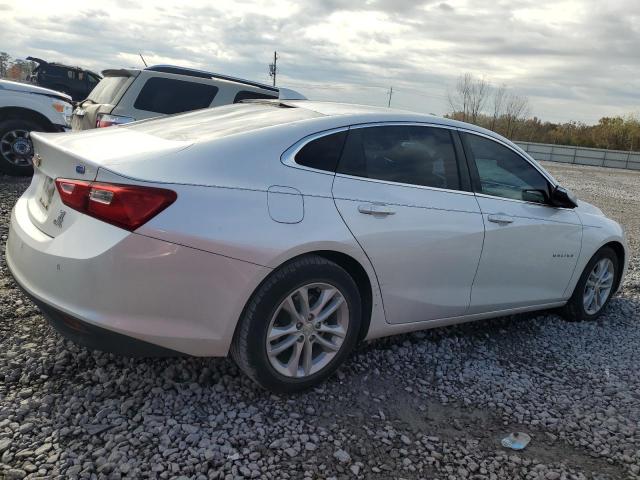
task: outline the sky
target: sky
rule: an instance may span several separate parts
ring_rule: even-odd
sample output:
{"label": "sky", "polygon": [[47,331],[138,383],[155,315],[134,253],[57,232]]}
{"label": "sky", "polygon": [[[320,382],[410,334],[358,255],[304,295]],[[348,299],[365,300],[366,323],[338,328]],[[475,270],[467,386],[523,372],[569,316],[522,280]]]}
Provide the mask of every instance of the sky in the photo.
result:
{"label": "sky", "polygon": [[640,0],[425,0],[298,0],[241,0],[235,1],[167,0],[0,0],[0,49],[19,59],[31,55],[51,61],[66,62],[98,71],[106,68],[141,67],[140,52],[150,65],[167,63],[193,67],[270,83],[268,65],[278,50],[278,85],[295,89],[312,99],[386,105],[393,86],[392,107],[442,115],[449,111],[447,96],[459,76],[467,72],[529,98],[532,114],[544,120],[560,122],[572,120],[595,124],[601,116],[640,114]]}

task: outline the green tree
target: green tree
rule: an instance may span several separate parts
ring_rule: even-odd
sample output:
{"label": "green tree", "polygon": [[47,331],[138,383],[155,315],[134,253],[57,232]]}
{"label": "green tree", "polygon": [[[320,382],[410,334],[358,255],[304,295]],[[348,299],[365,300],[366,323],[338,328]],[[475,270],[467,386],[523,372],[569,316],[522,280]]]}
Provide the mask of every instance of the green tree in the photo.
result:
{"label": "green tree", "polygon": [[6,76],[10,61],[11,60],[11,56],[6,52],[0,52],[0,78],[4,78]]}

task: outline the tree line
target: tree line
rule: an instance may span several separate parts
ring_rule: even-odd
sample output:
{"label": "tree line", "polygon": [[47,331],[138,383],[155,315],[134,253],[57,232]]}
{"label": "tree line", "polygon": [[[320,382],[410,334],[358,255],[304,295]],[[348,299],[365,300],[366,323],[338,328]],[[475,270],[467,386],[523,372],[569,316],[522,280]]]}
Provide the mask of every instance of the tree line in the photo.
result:
{"label": "tree line", "polygon": [[12,59],[11,55],[6,52],[0,52],[0,78],[16,81],[25,81],[37,65],[35,62],[19,59]]}
{"label": "tree line", "polygon": [[[459,77],[453,89],[449,91],[447,96],[450,110],[447,117],[478,125],[498,133],[513,140],[621,150],[640,150],[640,119],[633,115],[610,117],[603,117],[594,125],[588,125],[582,122],[574,121],[563,123],[548,122],[531,115],[531,107],[528,97],[518,94],[505,84],[494,86],[484,78],[478,78],[468,72]],[[0,77],[16,81],[25,81],[37,65],[35,62],[12,58],[7,52],[0,52]]]}
{"label": "tree line", "polygon": [[602,117],[595,126],[576,121],[561,123],[548,122],[531,115],[530,103],[528,98],[515,92],[505,85],[495,86],[483,78],[478,78],[467,72],[459,77],[454,87],[448,94],[450,112],[445,116],[477,125],[498,133],[513,140],[619,150],[640,150],[640,119],[633,115],[610,117]]}

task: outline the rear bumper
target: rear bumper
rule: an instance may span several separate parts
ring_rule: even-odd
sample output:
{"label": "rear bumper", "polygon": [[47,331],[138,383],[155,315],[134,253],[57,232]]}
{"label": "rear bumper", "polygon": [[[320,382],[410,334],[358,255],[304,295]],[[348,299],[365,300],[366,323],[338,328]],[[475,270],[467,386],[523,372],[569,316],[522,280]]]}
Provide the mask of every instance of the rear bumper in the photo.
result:
{"label": "rear bumper", "polygon": [[114,351],[114,344],[122,343],[120,353],[150,355],[159,351],[161,355],[226,356],[239,318],[247,298],[269,272],[268,268],[124,231],[86,216],[78,217],[69,228],[54,238],[47,236],[34,226],[27,211],[27,199],[23,196],[13,209],[6,254],[6,262],[16,281],[36,302],[51,321],[61,332],[73,340],[96,349]]}
{"label": "rear bumper", "polygon": [[93,350],[97,350],[132,357],[174,357],[185,356],[185,354],[124,335],[90,324],[55,308],[39,300],[30,294],[16,281],[25,295],[33,301],[47,320],[61,335],[77,344]]}

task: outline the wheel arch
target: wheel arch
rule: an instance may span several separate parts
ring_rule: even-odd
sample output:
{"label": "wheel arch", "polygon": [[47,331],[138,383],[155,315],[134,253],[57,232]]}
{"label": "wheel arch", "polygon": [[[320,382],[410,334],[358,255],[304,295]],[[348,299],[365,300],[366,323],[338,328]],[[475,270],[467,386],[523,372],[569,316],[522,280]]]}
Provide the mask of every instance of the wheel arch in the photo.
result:
{"label": "wheel arch", "polygon": [[48,131],[53,132],[57,130],[51,120],[44,115],[34,110],[23,107],[10,106],[8,107],[0,107],[0,116],[9,119],[27,119],[42,125]]}
{"label": "wheel arch", "polygon": [[614,281],[614,285],[613,292],[617,292],[619,288],[623,273],[625,268],[626,254],[625,248],[621,242],[617,241],[610,241],[602,246],[600,250],[603,248],[611,248],[615,253],[618,260],[619,267],[616,273],[616,277]]}
{"label": "wheel arch", "polygon": [[319,250],[308,253],[312,255],[317,255],[335,263],[345,270],[354,280],[358,288],[362,302],[362,311],[363,315],[358,340],[361,341],[365,338],[368,332],[373,312],[373,287],[369,276],[364,268],[359,261],[349,255],[341,252],[329,250]]}
{"label": "wheel arch", "polygon": [[374,297],[373,290],[374,286],[366,270],[362,264],[351,255],[335,250],[320,250],[312,250],[297,254],[283,261],[268,274],[260,282],[249,295],[234,329],[233,337],[235,337],[240,323],[240,319],[244,316],[248,305],[255,294],[270,277],[272,273],[278,270],[287,264],[305,256],[319,256],[336,264],[342,268],[354,279],[362,300],[362,320],[360,330],[358,334],[358,341],[364,340],[367,336],[373,315],[373,307]]}

